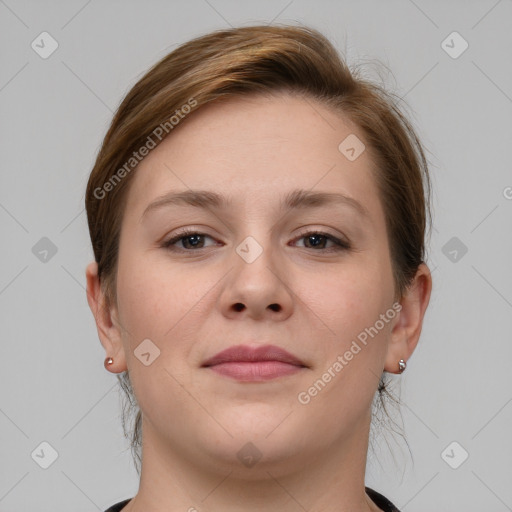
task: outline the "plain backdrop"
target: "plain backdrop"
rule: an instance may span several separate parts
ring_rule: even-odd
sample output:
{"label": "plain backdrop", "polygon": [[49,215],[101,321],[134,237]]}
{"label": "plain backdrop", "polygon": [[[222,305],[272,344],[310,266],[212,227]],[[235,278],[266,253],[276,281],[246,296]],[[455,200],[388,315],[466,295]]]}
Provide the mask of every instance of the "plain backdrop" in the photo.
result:
{"label": "plain backdrop", "polygon": [[419,345],[401,378],[402,418],[408,446],[399,436],[386,434],[376,441],[376,453],[369,456],[366,484],[388,496],[403,512],[499,512],[512,509],[512,392],[510,363],[512,359],[512,174],[510,153],[512,138],[512,2],[508,0],[456,1],[351,1],[269,0],[249,2],[224,0],[152,1],[56,1],[0,0],[0,215],[1,239],[0,295],[1,335],[0,380],[0,512],[101,511],[137,492],[138,481],[127,442],[122,435],[120,399],[116,377],[102,367],[105,357],[85,295],[85,266],[93,259],[84,209],[85,184],[108,124],[122,97],[150,66],[182,42],[215,29],[259,23],[304,23],[320,30],[344,53],[349,65],[364,62],[368,77],[381,81],[408,103],[410,116],[426,148],[434,186],[434,225],[428,258],[435,284]]}

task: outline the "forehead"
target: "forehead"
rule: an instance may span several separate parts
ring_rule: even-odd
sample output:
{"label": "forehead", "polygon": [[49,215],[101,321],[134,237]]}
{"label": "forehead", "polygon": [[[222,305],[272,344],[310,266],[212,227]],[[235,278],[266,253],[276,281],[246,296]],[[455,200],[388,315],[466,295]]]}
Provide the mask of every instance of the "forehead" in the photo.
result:
{"label": "forehead", "polygon": [[276,201],[288,192],[299,188],[315,191],[337,191],[356,198],[378,208],[377,191],[373,177],[374,165],[367,147],[356,159],[351,160],[339,149],[345,149],[347,139],[359,153],[363,145],[363,137],[357,127],[349,121],[313,99],[284,93],[267,96],[259,95],[235,97],[202,106],[180,123],[166,139],[148,154],[137,167],[128,198],[129,212],[142,212],[152,200],[171,190],[203,189],[214,190],[229,196],[242,205],[252,201]]}

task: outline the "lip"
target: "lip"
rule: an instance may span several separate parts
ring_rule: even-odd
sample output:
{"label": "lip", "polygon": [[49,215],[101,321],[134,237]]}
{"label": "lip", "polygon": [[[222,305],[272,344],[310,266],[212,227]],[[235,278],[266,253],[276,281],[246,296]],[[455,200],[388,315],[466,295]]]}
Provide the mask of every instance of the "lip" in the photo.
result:
{"label": "lip", "polygon": [[267,345],[256,347],[252,347],[245,345],[237,345],[224,350],[213,356],[203,363],[202,367],[210,368],[217,373],[229,377],[242,381],[260,381],[267,380],[293,374],[307,367],[302,361],[282,348],[272,345]]}

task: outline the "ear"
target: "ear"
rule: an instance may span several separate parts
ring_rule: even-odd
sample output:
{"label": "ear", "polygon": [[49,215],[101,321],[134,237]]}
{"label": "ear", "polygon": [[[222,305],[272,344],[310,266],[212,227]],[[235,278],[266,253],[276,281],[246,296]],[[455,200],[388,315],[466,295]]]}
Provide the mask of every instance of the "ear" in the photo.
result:
{"label": "ear", "polygon": [[127,370],[127,368],[119,324],[117,320],[118,314],[116,306],[108,306],[105,294],[101,286],[98,274],[98,266],[95,261],[86,266],[87,296],[87,301],[95,319],[99,338],[106,353],[106,357],[112,357],[115,362],[107,368],[114,373],[119,373]]}
{"label": "ear", "polygon": [[421,263],[412,282],[400,300],[401,310],[392,330],[391,337],[386,357],[384,370],[390,373],[399,373],[398,366],[399,359],[402,359],[407,362],[415,349],[419,340],[424,317],[430,298],[432,286],[432,280],[430,271],[426,263]]}

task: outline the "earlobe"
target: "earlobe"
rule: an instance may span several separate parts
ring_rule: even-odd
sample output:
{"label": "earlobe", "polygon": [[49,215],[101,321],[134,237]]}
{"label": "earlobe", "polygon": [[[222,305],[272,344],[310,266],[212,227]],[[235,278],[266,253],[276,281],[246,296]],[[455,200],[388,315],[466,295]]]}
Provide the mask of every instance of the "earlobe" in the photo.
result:
{"label": "earlobe", "polygon": [[398,319],[393,327],[386,357],[384,370],[390,373],[400,373],[398,361],[403,360],[407,363],[418,343],[422,328],[423,321],[430,298],[432,286],[432,280],[429,268],[424,262],[418,268],[416,275],[408,288],[400,300],[401,308]]}
{"label": "earlobe", "polygon": [[100,341],[105,350],[105,354],[107,358],[113,358],[114,362],[107,366],[105,363],[105,368],[114,373],[118,373],[126,370],[127,366],[125,360],[124,349],[122,344],[120,328],[115,320],[117,313],[115,307],[109,307],[98,276],[98,263],[94,261],[87,265],[86,270],[86,279],[87,285],[86,290],[88,303],[94,317]]}

